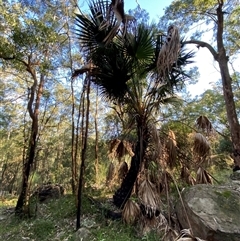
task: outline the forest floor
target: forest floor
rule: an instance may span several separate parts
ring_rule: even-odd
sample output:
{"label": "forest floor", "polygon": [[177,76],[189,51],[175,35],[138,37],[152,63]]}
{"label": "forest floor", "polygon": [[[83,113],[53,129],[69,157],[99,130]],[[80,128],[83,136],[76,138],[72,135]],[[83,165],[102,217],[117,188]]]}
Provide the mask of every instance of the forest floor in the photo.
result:
{"label": "forest floor", "polygon": [[[20,241],[24,240],[31,241],[78,241],[82,240],[81,235],[76,230],[76,206],[75,197],[69,193],[60,198],[47,201],[43,203],[38,203],[29,211],[35,214],[33,217],[20,219],[14,215],[14,207],[16,203],[17,197],[10,196],[0,200],[0,240],[9,241]],[[121,219],[115,220],[107,219],[104,214],[104,211],[92,202],[87,196],[83,195],[81,225],[89,230],[91,235],[87,240],[92,241],[129,241],[144,240],[153,241],[162,240],[155,234],[150,232],[147,236],[139,235],[139,231],[135,227],[124,224]],[[101,206],[107,209],[113,209],[111,199],[106,197],[102,198],[98,196],[97,199]]]}

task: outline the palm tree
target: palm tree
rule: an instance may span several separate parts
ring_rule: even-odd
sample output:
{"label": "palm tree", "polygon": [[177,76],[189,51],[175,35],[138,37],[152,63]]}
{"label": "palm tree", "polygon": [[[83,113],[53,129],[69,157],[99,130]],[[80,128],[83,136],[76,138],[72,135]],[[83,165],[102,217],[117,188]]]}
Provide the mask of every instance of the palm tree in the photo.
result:
{"label": "palm tree", "polygon": [[[80,13],[76,15],[77,26],[76,30],[82,47],[86,52],[86,65],[80,69],[75,71],[75,75],[81,74],[87,72],[90,76],[92,82],[98,86],[102,95],[110,101],[126,106],[129,115],[135,123],[137,134],[137,141],[129,170],[120,187],[115,193],[113,198],[115,205],[122,208],[130,196],[139,173],[140,169],[145,166],[149,158],[155,158],[151,155],[159,155],[156,152],[156,145],[150,145],[156,130],[154,117],[160,109],[160,105],[167,103],[168,101],[177,99],[173,92],[178,88],[181,88],[182,84],[188,77],[183,71],[183,67],[192,61],[188,61],[193,55],[193,53],[184,53],[180,44],[180,40],[177,28],[173,26],[169,27],[166,37],[153,25],[142,24],[128,23],[127,19],[134,19],[125,14],[123,10],[123,0],[119,0],[120,6],[121,18],[117,15],[117,8],[116,1],[92,0],[89,5],[90,13],[88,14]],[[122,23],[118,24],[120,18]]]}

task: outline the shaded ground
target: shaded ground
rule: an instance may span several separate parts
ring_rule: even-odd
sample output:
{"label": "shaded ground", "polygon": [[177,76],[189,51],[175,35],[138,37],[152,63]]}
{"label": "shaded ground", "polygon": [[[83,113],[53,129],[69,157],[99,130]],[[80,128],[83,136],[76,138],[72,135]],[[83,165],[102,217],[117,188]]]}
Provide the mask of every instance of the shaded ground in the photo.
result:
{"label": "shaded ground", "polygon": [[[76,211],[75,198],[71,195],[66,195],[58,199],[50,200],[47,202],[35,205],[32,208],[36,213],[35,217],[20,219],[14,216],[14,206],[16,199],[12,198],[7,201],[0,202],[0,234],[1,240],[8,241],[19,241],[23,240],[36,241],[58,241],[56,240],[72,241],[79,240],[75,233],[76,217],[75,215]],[[114,240],[123,241],[147,240],[151,241],[160,240],[153,234],[149,234],[148,237],[138,237],[138,231],[134,229],[135,228],[124,225],[121,220],[112,220],[105,217],[105,209],[101,209],[88,198],[84,196],[83,203],[83,207],[82,226],[83,226],[89,229],[92,235],[91,240],[102,241],[110,241]],[[98,202],[101,206],[114,211],[110,199],[98,199]]]}

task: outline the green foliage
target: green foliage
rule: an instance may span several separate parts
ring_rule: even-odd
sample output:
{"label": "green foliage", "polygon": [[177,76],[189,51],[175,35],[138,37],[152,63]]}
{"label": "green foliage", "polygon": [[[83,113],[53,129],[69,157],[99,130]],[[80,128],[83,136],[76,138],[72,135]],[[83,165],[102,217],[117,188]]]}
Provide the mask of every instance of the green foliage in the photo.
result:
{"label": "green foliage", "polygon": [[[76,213],[75,198],[71,195],[66,195],[66,196],[40,204],[38,206],[37,216],[29,219],[19,219],[13,215],[10,215],[2,212],[6,210],[6,204],[0,207],[0,217],[7,215],[7,218],[4,222],[0,220],[0,236],[7,241],[12,241],[24,239],[33,239],[36,241],[63,240],[75,240],[75,211]],[[86,195],[83,195],[83,215],[82,219],[83,225],[89,226],[93,225],[93,228],[89,228],[93,236],[93,240],[100,241],[110,241],[114,240],[123,241],[130,241],[141,240],[156,241],[160,239],[155,233],[150,233],[147,235],[141,236],[136,228],[132,226],[128,226],[122,223],[122,221],[112,221],[104,217],[102,212],[94,205]]]}
{"label": "green foliage", "polygon": [[55,230],[54,223],[53,224],[52,220],[36,220],[33,225],[32,228],[33,233],[33,237],[39,240],[48,240],[50,236]]}
{"label": "green foliage", "polygon": [[[164,14],[159,21],[159,25],[167,25],[174,22],[180,28],[182,33],[189,33],[189,29],[192,29],[191,33],[194,39],[200,39],[203,33],[210,32],[215,27],[216,19],[216,10],[218,6],[219,1],[215,0],[203,1],[205,0],[186,0],[182,1],[178,0],[172,2],[165,10]],[[225,46],[228,54],[230,56],[236,55],[239,51],[240,47],[239,42],[239,8],[240,0],[233,0],[231,1],[223,1],[224,20],[225,22],[223,37]],[[213,34],[213,38],[215,41],[215,34]],[[216,44],[212,45],[215,46]]]}

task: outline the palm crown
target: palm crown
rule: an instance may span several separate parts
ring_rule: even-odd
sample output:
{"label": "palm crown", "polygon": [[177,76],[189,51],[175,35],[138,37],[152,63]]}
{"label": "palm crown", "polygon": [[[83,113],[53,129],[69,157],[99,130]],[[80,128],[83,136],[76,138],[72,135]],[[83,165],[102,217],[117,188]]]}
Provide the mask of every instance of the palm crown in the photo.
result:
{"label": "palm crown", "polygon": [[[191,63],[191,57],[193,57],[193,53],[185,53],[181,45],[177,28],[173,26],[169,27],[167,35],[160,34],[155,25],[139,24],[131,17],[126,17],[123,7],[123,0],[110,1],[97,0],[89,2],[90,14],[81,13],[76,15],[77,25],[77,33],[81,44],[87,55],[87,64],[81,69],[75,72],[80,73],[87,71],[91,79],[100,89],[103,96],[126,105],[129,114],[135,118],[137,126],[138,142],[129,172],[124,180],[120,189],[116,192],[114,201],[117,206],[121,206],[127,201],[139,171],[139,168],[145,158],[146,160],[147,145],[151,138],[151,129],[148,124],[152,124],[153,113],[160,109],[159,106],[167,101],[172,100],[174,96],[174,89],[180,86],[188,76],[184,73],[183,68],[186,64]],[[132,24],[129,24],[128,19],[133,20]]]}

